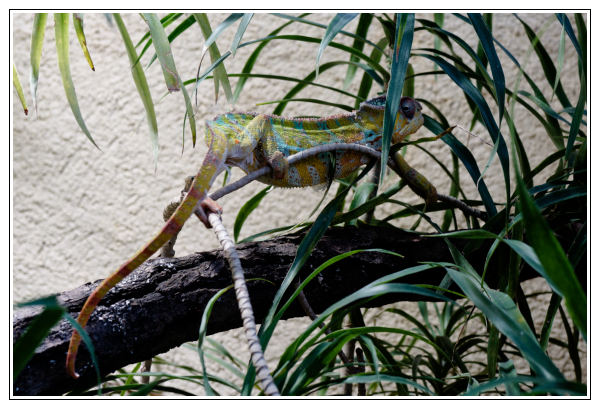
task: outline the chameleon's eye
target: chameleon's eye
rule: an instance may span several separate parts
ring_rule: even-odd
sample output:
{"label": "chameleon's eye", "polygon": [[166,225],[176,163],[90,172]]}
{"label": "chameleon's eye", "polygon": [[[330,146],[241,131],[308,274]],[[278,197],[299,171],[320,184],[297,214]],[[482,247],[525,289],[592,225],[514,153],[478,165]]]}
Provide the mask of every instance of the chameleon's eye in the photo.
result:
{"label": "chameleon's eye", "polygon": [[402,97],[400,102],[400,106],[403,114],[405,118],[409,120],[413,118],[417,109],[417,105],[419,103],[417,102],[413,99],[409,97]]}

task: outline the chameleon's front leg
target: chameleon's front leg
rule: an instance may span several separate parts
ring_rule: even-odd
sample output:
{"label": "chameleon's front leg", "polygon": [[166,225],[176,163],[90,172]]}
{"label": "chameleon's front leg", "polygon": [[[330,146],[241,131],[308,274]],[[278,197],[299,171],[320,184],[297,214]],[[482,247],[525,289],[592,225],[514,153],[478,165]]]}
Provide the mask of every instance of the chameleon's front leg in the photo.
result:
{"label": "chameleon's front leg", "polygon": [[408,186],[418,195],[424,198],[427,205],[435,204],[438,199],[436,188],[422,175],[407,163],[400,153],[397,152],[392,155],[392,159],[399,168],[401,177],[408,182]]}
{"label": "chameleon's front leg", "polygon": [[262,152],[265,159],[272,169],[273,178],[279,180],[286,179],[289,167],[289,163],[284,155],[279,149],[275,135],[273,131],[273,125],[270,118],[266,115],[259,115],[248,124],[247,129],[250,135],[254,135],[258,141],[262,144]]}

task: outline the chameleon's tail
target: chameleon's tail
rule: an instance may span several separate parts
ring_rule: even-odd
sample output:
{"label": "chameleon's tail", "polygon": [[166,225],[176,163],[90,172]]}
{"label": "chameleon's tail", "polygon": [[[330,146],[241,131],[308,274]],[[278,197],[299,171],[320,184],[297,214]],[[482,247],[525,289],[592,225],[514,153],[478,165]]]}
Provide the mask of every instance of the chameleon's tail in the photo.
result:
{"label": "chameleon's tail", "polygon": [[[98,304],[105,294],[157,251],[177,232],[178,232],[192,213],[198,201],[202,199],[203,194],[191,188],[176,212],[171,217],[157,235],[141,249],[108,277],[94,290],[84,305],[78,317],[77,321],[84,329],[90,316]],[[73,333],[70,343],[67,356],[67,372],[74,378],[78,378],[78,374],[75,371],[75,359],[81,336],[76,330]]]}
{"label": "chameleon's tail", "polygon": [[[220,138],[213,138],[212,142],[209,147],[209,151],[196,177],[193,185],[178,208],[155,237],[100,284],[89,297],[78,317],[77,321],[84,329],[90,316],[100,301],[106,293],[162,247],[174,234],[178,232],[200,202],[205,199],[206,195],[216,177],[218,169],[225,159],[226,151],[222,146],[217,146],[216,142],[221,142]],[[80,334],[75,330],[70,341],[67,357],[67,371],[72,378],[80,377],[75,371],[75,361],[78,348],[81,338]]]}

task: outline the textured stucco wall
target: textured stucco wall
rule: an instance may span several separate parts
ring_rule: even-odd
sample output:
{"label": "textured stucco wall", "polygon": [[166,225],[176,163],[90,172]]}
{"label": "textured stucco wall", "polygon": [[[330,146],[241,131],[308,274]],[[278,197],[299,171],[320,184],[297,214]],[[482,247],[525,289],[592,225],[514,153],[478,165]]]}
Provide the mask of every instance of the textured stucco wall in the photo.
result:
{"label": "textured stucco wall", "polygon": [[[33,14],[13,14],[13,60],[18,66],[30,109],[30,116],[24,117],[15,91],[13,95],[13,244],[13,297],[16,302],[72,288],[106,276],[145,242],[161,227],[163,206],[180,191],[185,176],[195,174],[205,153],[203,121],[228,110],[223,93],[215,106],[212,80],[205,81],[199,89],[197,122],[198,144],[192,149],[190,131],[186,128],[185,151],[181,154],[181,133],[184,106],[181,92],[168,96],[156,107],[159,130],[159,163],[155,173],[146,122],[133,132],[145,113],[129,72],[128,62],[119,32],[100,14],[85,15],[85,31],[96,72],[91,71],[81,51],[72,26],[70,34],[71,71],[84,119],[101,152],[90,143],[79,128],[66,101],[57,65],[52,13],[48,19],[38,87],[38,113],[36,118],[28,85],[29,45]],[[297,222],[307,216],[321,196],[311,189],[277,190],[271,193],[244,225],[242,236]],[[277,41],[269,43],[258,59],[253,72],[302,77],[313,71],[318,44]],[[439,106],[451,124],[469,125],[471,116],[461,91],[445,76],[438,76],[437,83],[430,77],[417,77],[414,94]],[[273,106],[258,106],[254,103],[281,99],[292,86],[287,82],[251,78],[234,109],[270,113]],[[533,167],[554,149],[543,129],[525,109],[518,107],[514,118]],[[197,27],[191,28],[172,44],[179,75],[188,80],[195,75],[203,40]],[[524,59],[529,43],[520,24],[510,14],[495,15],[494,34],[521,63]],[[181,255],[218,246],[213,234],[192,219],[179,235],[176,250]],[[408,149],[407,161],[431,180],[441,193],[448,193],[449,185],[441,169],[418,149]],[[266,355],[275,359],[308,321],[300,319],[281,323]],[[257,183],[220,200],[225,210],[224,224],[231,232],[236,213],[244,202],[264,186]],[[575,52],[567,40],[563,84],[571,102],[577,99],[578,81]],[[285,21],[270,15],[257,14],[248,27],[243,42],[263,37]],[[321,105],[291,103],[285,115],[327,115],[341,112]],[[493,197],[502,198],[504,189],[499,161],[495,159],[485,178]],[[154,101],[167,92],[158,62],[146,71]],[[241,329],[214,336],[241,357],[246,357]],[[448,15],[445,26],[476,48],[476,37],[469,26]],[[352,105],[353,100],[314,86],[303,91],[298,97],[325,99]],[[122,14],[134,43],[145,33],[146,26],[137,14]],[[526,70],[547,96],[552,93],[534,54]],[[346,67],[339,67],[320,74],[319,83],[341,88]],[[544,44],[554,59],[558,52],[559,25],[556,21],[543,36]],[[255,46],[239,49],[235,58],[225,62],[229,74],[239,72]],[[472,140],[468,144],[483,170],[491,147]],[[323,29],[296,23],[283,31],[321,38]],[[518,71],[500,50],[507,86],[512,88]],[[427,147],[450,168],[449,149],[440,141]],[[170,359],[198,364],[192,352],[179,348],[167,354]],[[536,31],[553,15],[547,14],[526,14],[522,16]],[[413,48],[433,47],[433,37],[422,31],[416,33]],[[476,197],[474,185],[463,168],[460,181],[468,197]],[[418,57],[410,59],[417,73],[433,69],[431,61]],[[347,60],[347,55],[329,46],[321,61]],[[228,30],[217,40],[222,53],[229,49],[235,30]],[[534,321],[542,323],[548,298],[533,307]],[[568,371],[571,364],[565,350],[550,353]],[[395,198],[411,203],[421,202],[406,188]],[[546,290],[545,284],[539,280],[527,284],[526,293]],[[214,29],[227,15],[211,14],[209,18]],[[309,17],[326,25],[332,17],[330,13]],[[473,131],[489,141],[486,131],[478,124]],[[351,45],[351,39],[339,35],[335,41]],[[376,40],[383,35],[373,29],[368,38]],[[411,217],[398,224],[406,228],[415,221]],[[377,215],[395,211],[391,205],[378,211]],[[548,177],[550,170],[536,177],[536,184]],[[402,302],[401,307],[417,311],[414,305]],[[559,318],[553,336],[561,336]],[[358,75],[349,91],[358,90]],[[466,144],[465,133],[454,133]],[[387,324],[408,326],[407,322],[391,322]],[[232,178],[239,178],[242,172],[236,169]],[[345,29],[354,31],[357,20]],[[149,62],[150,52],[141,61]],[[467,56],[456,46],[457,54]],[[503,121],[503,134],[509,134]],[[416,17],[432,19],[430,14]],[[528,89],[524,80],[520,88]],[[428,136],[427,129],[418,134]]]}

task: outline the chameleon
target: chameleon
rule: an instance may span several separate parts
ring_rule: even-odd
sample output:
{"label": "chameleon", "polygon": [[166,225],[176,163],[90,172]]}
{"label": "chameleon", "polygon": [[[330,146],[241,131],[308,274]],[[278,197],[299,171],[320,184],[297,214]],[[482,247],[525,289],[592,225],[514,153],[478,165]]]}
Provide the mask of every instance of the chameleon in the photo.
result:
{"label": "chameleon", "polygon": [[[241,168],[246,174],[268,165],[272,168],[272,174],[260,177],[259,182],[285,188],[318,186],[328,182],[328,154],[319,154],[290,165],[286,158],[309,148],[334,143],[355,143],[381,151],[384,113],[386,96],[382,95],[362,102],[357,110],[350,113],[319,118],[289,118],[251,112],[230,112],[220,115],[205,123],[205,141],[208,147],[208,151],[191,187],[183,200],[156,236],[152,239],[101,283],[90,295],[76,320],[84,329],[91,314],[106,293],[158,250],[180,229],[193,212],[207,228],[211,227],[206,213],[221,213],[223,208],[208,196],[208,192],[218,175],[232,166]],[[392,138],[392,145],[401,142],[405,137],[418,131],[424,122],[422,107],[419,102],[409,97],[402,97],[396,116]],[[435,203],[438,198],[436,189],[427,179],[409,165],[397,151],[390,156],[400,171],[400,175],[412,190],[425,199],[427,206]],[[336,151],[335,179],[343,178],[371,160],[369,156],[353,151]],[[75,379],[79,376],[75,371],[75,359],[81,337],[78,331],[74,329],[67,355],[67,373]]]}

